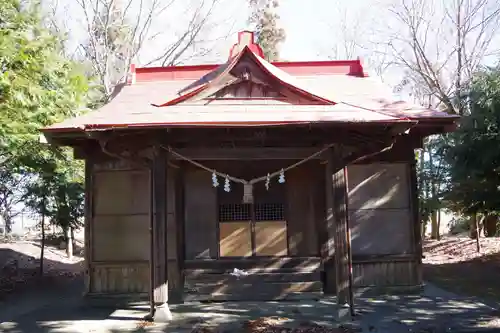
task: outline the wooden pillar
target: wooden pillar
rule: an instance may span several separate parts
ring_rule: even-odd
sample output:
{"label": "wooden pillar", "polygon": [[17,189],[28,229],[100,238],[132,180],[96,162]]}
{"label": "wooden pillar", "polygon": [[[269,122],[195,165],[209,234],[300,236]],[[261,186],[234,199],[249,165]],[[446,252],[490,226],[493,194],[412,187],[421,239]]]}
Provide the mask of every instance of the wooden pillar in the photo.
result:
{"label": "wooden pillar", "polygon": [[413,229],[412,238],[415,257],[414,278],[414,283],[418,285],[422,285],[422,239],[420,215],[419,210],[418,187],[415,154],[412,152],[411,160],[408,163],[409,194],[409,198],[411,214],[411,218]]}
{"label": "wooden pillar", "polygon": [[[329,207],[328,222],[327,226],[329,235],[334,234],[335,282],[337,300],[338,304],[352,304],[350,289],[351,267],[350,236],[347,209],[346,167],[344,160],[331,149],[329,155],[327,168],[331,186],[329,192],[329,201],[327,207]],[[329,276],[327,280],[331,281],[333,277]]]}
{"label": "wooden pillar", "polygon": [[181,303],[183,299],[183,285],[181,277],[181,260],[179,248],[179,243],[181,240],[179,239],[181,226],[180,227],[182,212],[177,208],[179,207],[180,195],[179,191],[180,185],[178,179],[180,175],[180,170],[169,167],[167,167],[166,200],[167,209],[166,224],[166,258],[168,286],[168,301],[170,304]]}
{"label": "wooden pillar", "polygon": [[93,162],[88,156],[85,160],[85,188],[84,186],[85,193],[84,210],[84,245],[85,267],[85,289],[84,293],[87,294],[92,291],[92,277],[91,277],[93,268],[92,265],[92,255],[93,251],[92,247],[93,245],[92,241],[93,211]]}
{"label": "wooden pillar", "polygon": [[168,281],[166,259],[167,239],[166,234],[167,204],[167,195],[166,191],[167,179],[167,158],[165,150],[159,149],[154,155],[152,172],[153,182],[153,194],[154,216],[153,230],[154,260],[154,300],[156,304],[162,304],[168,301]]}
{"label": "wooden pillar", "polygon": [[322,231],[324,232],[324,236],[318,238],[322,241],[320,247],[322,260],[324,271],[324,293],[328,295],[332,295],[336,293],[336,287],[335,256],[334,240],[335,236],[335,229],[333,197],[332,176],[333,170],[332,165],[328,158],[325,170],[325,206],[326,210],[325,215],[325,222]]}
{"label": "wooden pillar", "polygon": [[178,218],[181,215],[176,211],[178,197],[177,190],[179,186],[177,180],[178,170],[168,166],[169,155],[165,150],[159,149],[156,154],[154,165],[154,194],[155,216],[155,226],[154,230],[155,236],[155,303],[177,303],[182,302],[182,294],[183,288],[180,270],[181,263],[178,248],[179,223]]}

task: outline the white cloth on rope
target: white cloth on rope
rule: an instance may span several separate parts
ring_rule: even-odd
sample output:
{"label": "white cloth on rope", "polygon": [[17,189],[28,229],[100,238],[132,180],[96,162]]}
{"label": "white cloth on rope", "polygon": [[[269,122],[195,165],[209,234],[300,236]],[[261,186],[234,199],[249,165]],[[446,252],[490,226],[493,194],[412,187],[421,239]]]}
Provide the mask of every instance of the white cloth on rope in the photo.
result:
{"label": "white cloth on rope", "polygon": [[160,146],[161,148],[166,150],[177,157],[190,163],[196,166],[209,172],[214,173],[223,178],[226,178],[234,182],[240,183],[246,185],[252,185],[258,183],[258,182],[267,180],[268,178],[272,178],[301,165],[302,164],[312,159],[321,154],[333,146],[335,145],[331,144],[322,149],[315,153],[285,168],[279,170],[272,173],[269,173],[264,176],[259,177],[252,179],[248,181],[244,179],[239,178],[228,175],[207,167],[202,164],[182,155],[175,151],[170,147]]}

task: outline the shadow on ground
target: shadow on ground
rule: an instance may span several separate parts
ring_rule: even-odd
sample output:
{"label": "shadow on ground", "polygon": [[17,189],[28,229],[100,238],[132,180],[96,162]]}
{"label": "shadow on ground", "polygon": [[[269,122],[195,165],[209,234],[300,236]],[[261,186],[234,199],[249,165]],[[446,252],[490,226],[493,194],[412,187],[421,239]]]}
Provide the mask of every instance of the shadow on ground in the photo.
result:
{"label": "shadow on ground", "polygon": [[461,262],[434,264],[424,264],[424,278],[429,281],[445,289],[455,293],[472,297],[477,297],[492,302],[500,302],[500,252],[494,254],[486,255]]}
{"label": "shadow on ground", "polygon": [[430,241],[425,242],[423,248],[424,252],[444,251],[448,251],[456,248],[462,246],[460,245],[465,245],[469,244],[472,240],[468,239],[462,239],[458,241],[456,239],[452,238],[453,239],[448,239],[443,241],[429,242]]}
{"label": "shadow on ground", "polygon": [[[27,314],[0,325],[0,331],[7,333],[41,333],[90,332],[95,333],[144,332],[250,332],[244,323],[250,320],[273,317],[269,322],[282,328],[275,330],[264,330],[260,332],[289,332],[293,328],[305,328],[319,325],[329,329],[322,332],[341,332],[332,330],[339,325],[336,320],[337,308],[334,298],[325,298],[319,301],[281,302],[253,302],[195,303],[170,306],[175,319],[167,325],[146,323],[143,319],[149,308],[142,306],[116,309],[112,308],[93,308],[85,305],[79,300],[71,304],[63,302]],[[389,296],[357,299],[356,307],[359,314],[351,326],[365,332],[424,332],[428,333],[447,332],[500,332],[500,326],[498,322],[498,312],[489,307],[466,299],[461,299],[434,287],[430,286],[423,297],[397,296]]]}

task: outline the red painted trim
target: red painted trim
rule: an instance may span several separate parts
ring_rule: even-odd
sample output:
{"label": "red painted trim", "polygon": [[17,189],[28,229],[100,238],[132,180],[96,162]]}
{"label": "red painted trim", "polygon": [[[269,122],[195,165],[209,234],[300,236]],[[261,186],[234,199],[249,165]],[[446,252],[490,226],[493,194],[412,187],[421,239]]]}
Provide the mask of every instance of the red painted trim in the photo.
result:
{"label": "red painted trim", "polygon": [[[315,95],[299,88],[282,80],[278,77],[276,76],[272,73],[262,64],[254,53],[250,52],[250,56],[254,56],[254,60],[261,69],[263,71],[278,81],[282,85],[287,87],[293,91],[297,92],[307,98],[312,99],[323,102],[327,104],[334,105],[337,103],[335,102]],[[249,49],[245,48],[244,51]]]}
{"label": "red painted trim", "polygon": [[136,68],[136,70],[137,74],[150,73],[164,72],[179,71],[198,71],[200,70],[205,71],[209,71],[215,69],[221,65],[219,64],[207,64],[203,65],[194,65],[176,66],[154,67],[146,67]]}
{"label": "red painted trim", "polygon": [[[332,60],[328,61],[291,62],[273,62],[272,64],[291,75],[299,76],[320,75],[330,75],[334,74],[345,75],[349,75],[361,77],[367,76],[359,60]],[[152,67],[136,68],[136,80],[139,82],[169,80],[194,80],[199,78],[220,66],[218,63],[213,65],[198,65],[182,66]]]}

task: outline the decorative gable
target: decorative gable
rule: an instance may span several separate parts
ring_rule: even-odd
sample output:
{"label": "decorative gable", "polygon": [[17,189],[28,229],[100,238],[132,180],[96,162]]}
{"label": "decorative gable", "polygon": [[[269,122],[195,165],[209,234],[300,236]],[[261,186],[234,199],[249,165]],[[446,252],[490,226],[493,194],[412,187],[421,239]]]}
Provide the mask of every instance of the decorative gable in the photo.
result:
{"label": "decorative gable", "polygon": [[315,100],[300,96],[288,88],[279,84],[278,80],[257,65],[248,54],[242,57],[229,73],[233,79],[229,81],[223,82],[219,85],[214,85],[204,93],[201,93],[186,101],[187,102],[218,103],[226,104],[229,103],[250,104],[262,103],[263,104],[280,104],[284,103],[293,104],[319,104]]}
{"label": "decorative gable", "polygon": [[241,104],[255,104],[265,99],[265,104],[274,103],[304,104],[311,105],[331,105],[337,103],[310,91],[306,87],[301,87],[299,82],[293,77],[262,58],[261,48],[253,42],[253,33],[244,32],[239,34],[239,43],[232,47],[229,61],[179,91],[180,96],[163,104],[152,104],[158,107],[164,107],[184,103],[191,104],[210,103],[231,100],[239,99]]}

